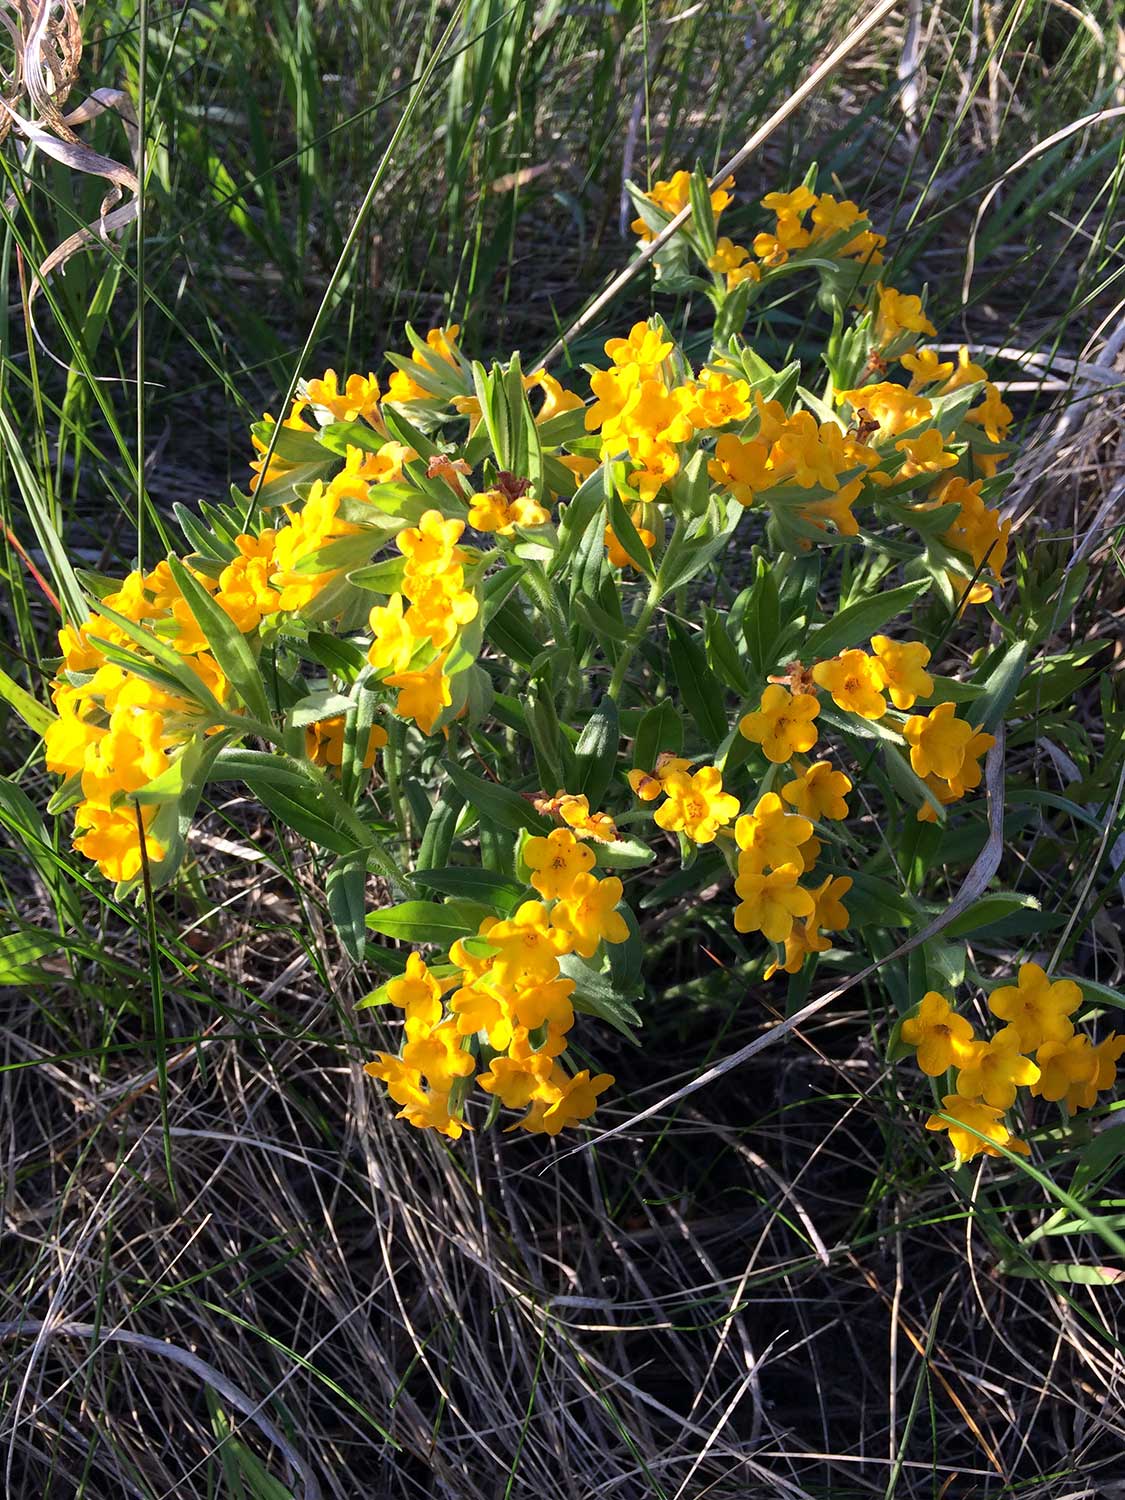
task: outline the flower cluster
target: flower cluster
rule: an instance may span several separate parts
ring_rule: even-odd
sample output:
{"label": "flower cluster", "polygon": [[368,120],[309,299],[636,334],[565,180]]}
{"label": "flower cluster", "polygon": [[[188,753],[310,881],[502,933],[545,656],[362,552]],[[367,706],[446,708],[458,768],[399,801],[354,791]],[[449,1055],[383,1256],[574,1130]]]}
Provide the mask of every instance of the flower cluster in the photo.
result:
{"label": "flower cluster", "polygon": [[1118,1061],[1125,1052],[1125,1036],[1111,1032],[1096,1046],[1086,1032],[1076,1031],[1073,1018],[1083,999],[1080,987],[1069,979],[1051,981],[1040,965],[1028,962],[1019,966],[1017,983],[994,987],[987,1000],[992,1015],[1005,1024],[989,1038],[978,1038],[970,1021],[954,1009],[951,1000],[936,991],[928,992],[901,1026],[901,1041],[914,1048],[918,1067],[931,1078],[951,1075],[954,1089],[942,1097],[943,1112],[929,1116],[926,1129],[946,1132],[960,1162],[981,1154],[1001,1156],[1001,1149],[1027,1155],[1028,1143],[1013,1133],[1009,1118],[1021,1087],[1032,1097],[1060,1104],[1067,1116],[1094,1106],[1098,1095],[1114,1086]]}
{"label": "flower cluster", "polygon": [[[1002,649],[979,653],[967,681],[948,674],[970,654],[939,647],[972,604],[995,611],[1011,537],[997,504],[1011,412],[967,352],[945,359],[923,299],[882,281],[881,245],[860,207],[804,186],[762,200],[773,221],[745,246],[716,233],[734,186],[682,171],[636,199],[646,240],[685,207],[694,210],[683,231],[654,252],[659,282],[705,288],[717,311],[711,349],[690,360],[659,316],[604,340],[604,358],[562,380],[511,357],[488,368],[463,352],[457,324],[414,332],[388,375],[327,371],[300,384],[288,415],[254,424],[248,493],[182,518],[191,551],[94,591],[89,616],[63,625],[46,764],[63,779],[54,806],[75,806],[75,846],[125,893],[174,879],[204,784],[237,778],[324,860],[326,905],[348,955],[392,974],[373,999],[403,1012],[403,1045],[370,1065],[408,1122],[456,1138],[483,1108],[519,1110],[521,1129],[551,1133],[587,1119],[610,1080],[566,1057],[577,1015],[594,1015],[633,1036],[645,954],[624,875],[679,858],[678,891],[696,877],[729,890],[736,933],[761,935],[763,973],[802,976],[838,959],[831,936],[929,918],[914,890],[881,896],[898,874],[866,832],[885,813],[918,858],[940,868],[952,806],[976,790],[1019,671]],[[818,303],[831,316],[821,397],[795,363],[776,371],[742,334],[756,297],[803,266],[820,281]],[[728,548],[745,588],[705,585]],[[368,875],[379,875],[388,905],[368,912]],[[1044,1037],[1022,1072],[1054,1064]],[[411,946],[408,960],[369,933]]]}
{"label": "flower cluster", "polygon": [[[75,807],[75,848],[98,866],[103,876],[116,882],[136,879],[145,860],[156,866],[165,858],[169,841],[159,799],[137,796],[167,775],[207,723],[205,704],[220,705],[227,696],[227,680],[196,630],[180,588],[166,563],[149,573],[134,572],[101,601],[104,613],[98,620],[63,627],[58,634],[62,659],[52,694],[57,715],[43,736],[47,769],[65,779],[54,805]],[[184,666],[179,678],[155,668],[146,676],[124,666],[132,640],[130,628],[144,622],[164,627],[171,660],[180,659]]]}
{"label": "flower cluster", "polygon": [[460,520],[444,518],[437,509],[425,511],[416,527],[405,528],[394,540],[405,561],[400,592],[393,593],[386,604],[373,606],[368,619],[373,638],[367,658],[386,686],[397,689],[395,712],[400,718],[413,720],[426,735],[432,733],[439,717],[452,703],[450,680],[444,670],[449,650],[463,627],[476,618],[480,604],[474,591],[464,588],[467,556],[457,543],[465,528]]}
{"label": "flower cluster", "polygon": [[[691,173],[681,168],[669,180],[660,180],[644,195],[647,201],[654,205],[671,219],[687,207],[691,198]],[[727,177],[719,186],[708,193],[713,222],[717,224],[718,218],[732,200],[730,190],[734,185],[734,177]],[[631,227],[641,240],[647,242],[654,238],[654,231],[642,216],[632,222]]]}
{"label": "flower cluster", "polygon": [[[595,851],[568,827],[558,827],[549,834],[524,840],[519,856],[538,899],[523,900],[510,916],[484,918],[475,936],[457,940],[450,949],[450,963],[432,973],[417,952],[410,955],[404,975],[384,986],[387,1001],[405,1011],[402,1055],[382,1053],[365,1070],[382,1081],[408,1123],[458,1138],[465,1126],[461,1109],[477,1068],[475,1083],[503,1107],[526,1112],[511,1128],[552,1135],[591,1116],[599,1095],[614,1083],[611,1075],[567,1070],[561,1061],[574,1020],[575,980],[562,972],[559,959],[571,954],[591,961],[604,945],[626,942],[630,928],[618,908],[624,891],[619,877],[594,875]],[[572,810],[578,824],[589,821],[589,806]]]}

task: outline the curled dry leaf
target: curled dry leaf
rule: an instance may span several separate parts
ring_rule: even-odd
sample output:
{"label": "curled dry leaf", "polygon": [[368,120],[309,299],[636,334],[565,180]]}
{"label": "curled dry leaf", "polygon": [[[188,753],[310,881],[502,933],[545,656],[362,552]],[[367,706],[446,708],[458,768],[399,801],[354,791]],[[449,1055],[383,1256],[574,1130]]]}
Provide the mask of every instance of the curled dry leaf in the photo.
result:
{"label": "curled dry leaf", "polygon": [[[0,21],[13,43],[13,63],[0,84],[0,143],[13,129],[27,146],[20,152],[21,165],[29,166],[32,147],[75,171],[104,177],[110,185],[100,207],[99,218],[66,238],[37,266],[29,292],[29,309],[47,278],[84,247],[123,229],[139,215],[139,183],[135,167],[139,152],[139,128],[132,102],[122,90],[101,87],[75,108],[63,114],[62,107],[74,86],[82,51],[81,31],[74,0],[64,0],[61,5],[50,0],[0,0]],[[80,140],[75,128],[88,123],[107,110],[115,112],[122,122],[129,144],[132,167],[94,151]],[[9,213],[17,208],[14,194],[4,204]],[[25,95],[30,107],[23,112],[18,106]],[[132,195],[128,203],[119,202],[125,192]],[[42,346],[32,316],[32,329]]]}

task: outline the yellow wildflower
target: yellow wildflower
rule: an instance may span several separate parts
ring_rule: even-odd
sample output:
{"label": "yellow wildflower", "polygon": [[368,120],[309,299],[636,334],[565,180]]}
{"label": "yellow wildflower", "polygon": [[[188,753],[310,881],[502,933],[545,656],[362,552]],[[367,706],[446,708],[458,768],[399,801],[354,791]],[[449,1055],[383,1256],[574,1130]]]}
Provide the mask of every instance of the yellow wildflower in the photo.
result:
{"label": "yellow wildflower", "polygon": [[390,597],[386,605],[376,605],[370,611],[369,622],[374,638],[368,653],[368,662],[378,672],[390,671],[397,673],[406,670],[418,644],[408,616],[404,614],[404,600],[402,595],[396,593]]}
{"label": "yellow wildflower", "polygon": [[877,314],[874,327],[875,342],[882,347],[889,344],[905,332],[924,333],[930,336],[936,336],[936,329],[925,314],[921,298],[915,295],[903,294],[888,286],[879,286],[878,291]]}
{"label": "yellow wildflower", "polygon": [[982,1097],[986,1104],[1004,1110],[1011,1108],[1019,1085],[1036,1085],[1040,1078],[1040,1068],[1029,1058],[1023,1055],[1020,1035],[1014,1026],[1005,1026],[988,1041],[974,1042],[957,1078],[957,1093],[966,1098]]}
{"label": "yellow wildflower", "polygon": [[472,1073],[474,1066],[473,1055],[462,1048],[462,1037],[454,1021],[448,1020],[406,1042],[402,1053],[404,1064],[420,1072],[436,1093],[447,1094],[457,1080]]}
{"label": "yellow wildflower", "polygon": [[1024,1155],[1030,1154],[1028,1144],[1012,1136],[1002,1117],[1002,1111],[977,1099],[967,1099],[957,1094],[950,1094],[943,1097],[943,1109],[953,1120],[953,1124],[934,1113],[926,1120],[926,1130],[948,1131],[951,1143],[960,1160],[969,1161],[979,1154],[998,1156],[1002,1154],[998,1147]]}
{"label": "yellow wildflower", "polygon": [[[306,755],[314,763],[331,766],[342,766],[345,728],[345,719],[342,714],[327,719],[318,721],[306,727],[305,736]],[[364,768],[369,768],[373,765],[377,752],[386,746],[388,739],[387,733],[380,725],[371,725],[368,734],[368,740],[363,759]]]}
{"label": "yellow wildflower", "polygon": [[638,322],[633,325],[627,338],[612,338],[605,343],[604,350],[616,366],[636,366],[641,381],[657,378],[663,362],[672,351],[674,346],[662,329],[654,329],[644,322]]}
{"label": "yellow wildflower", "polygon": [[902,710],[910,709],[919,697],[928,697],[933,691],[933,679],[924,669],[930,659],[930,649],[920,642],[898,642],[884,635],[872,636],[871,643],[877,659],[873,665],[882,688],[887,690],[895,707]]}
{"label": "yellow wildflower", "polygon": [[901,355],[900,362],[912,375],[909,390],[915,391],[924,386],[946,380],[953,372],[954,367],[952,362],[942,361],[936,351],[929,349],[917,349]]}
{"label": "yellow wildflower", "polygon": [[932,773],[949,782],[958,775],[964,764],[967,747],[973,736],[973,727],[965,721],[956,718],[954,704],[947,702],[938,705],[927,714],[909,716],[901,729],[910,747],[910,763],[917,776],[924,777]]}
{"label": "yellow wildflower", "polygon": [[1073,1091],[1082,1092],[1090,1085],[1096,1083],[1099,1070],[1099,1060],[1088,1036],[1078,1032],[1060,1040],[1048,1040],[1040,1044],[1036,1051],[1038,1078],[1031,1083],[1031,1095],[1055,1102],[1063,1100]]}
{"label": "yellow wildflower", "polygon": [[681,832],[693,842],[701,844],[713,842],[719,828],[729,823],[738,814],[739,804],[735,797],[723,792],[721,772],[715,766],[705,766],[693,774],[680,771],[667,776],[662,783],[667,798],[654,815],[657,824],[668,831]]}
{"label": "yellow wildflower", "polygon": [[589,838],[599,842],[614,842],[617,838],[617,830],[611,817],[603,812],[592,813],[586,795],[574,795],[560,792],[554,800],[553,811],[557,811],[559,817],[582,838]]}
{"label": "yellow wildflower", "polygon": [[761,796],[751,813],[741,816],[736,823],[735,834],[740,854],[738,865],[740,874],[759,873],[766,869],[792,865],[800,874],[804,867],[800,848],[812,835],[812,823],[806,816],[785,813],[780,797],[772,792]]}
{"label": "yellow wildflower", "polygon": [[336,421],[351,422],[361,417],[370,420],[377,415],[380,392],[376,376],[369,372],[366,378],[356,373],[347,377],[343,390],[339,389],[337,373],[332,369],[327,369],[323,378],[307,381],[306,394],[309,402],[330,412]]}
{"label": "yellow wildflower", "polygon": [[570,937],[573,951],[585,958],[593,958],[603,940],[616,945],[628,940],[629,929],[625,919],[616,909],[623,895],[622,883],[618,877],[610,877],[600,880],[587,872],[576,875],[568,894],[552,911],[551,920],[554,926]]}
{"label": "yellow wildflower", "polygon": [[1023,1050],[1030,1053],[1048,1042],[1066,1042],[1073,1033],[1073,1024],[1069,1018],[1081,1003],[1082,995],[1079,985],[1069,980],[1051,981],[1038,963],[1030,962],[1019,966],[1017,985],[997,987],[989,996],[989,1008],[998,1018],[1011,1024],[1019,1034]]}
{"label": "yellow wildflower", "polygon": [[490,1046],[502,1051],[508,1047],[513,1033],[514,1017],[508,996],[491,988],[466,985],[457,990],[450,1000],[450,1009],[456,1018],[457,1030],[463,1037],[483,1032]]}
{"label": "yellow wildflower", "polygon": [[801,770],[795,779],[783,785],[781,789],[781,797],[806,818],[815,821],[820,819],[841,820],[848,816],[848,808],[844,797],[853,788],[850,779],[842,772],[833,769],[829,760],[819,760]]}
{"label": "yellow wildflower", "polygon": [[749,384],[746,380],[732,378],[720,371],[708,370],[703,373],[700,379],[682,388],[691,401],[686,410],[689,419],[698,430],[712,430],[736,421],[745,421],[753,410]]}
{"label": "yellow wildflower", "polygon": [[489,961],[489,979],[507,989],[529,988],[558,978],[558,955],[569,951],[571,940],[570,931],[559,926],[554,913],[549,914],[545,905],[538,901],[528,901],[521,904],[512,916],[491,926],[487,934],[488,943],[500,950]]}
{"label": "yellow wildflower", "polygon": [[416,527],[407,528],[397,534],[395,541],[398,549],[407,560],[407,567],[415,575],[440,573],[460,561],[460,553],[456,545],[465,528],[465,523],[457,519],[446,519],[436,508],[425,512]]}
{"label": "yellow wildflower", "polygon": [[467,524],[479,531],[511,536],[517,527],[532,528],[544,525],[550,520],[550,513],[529,495],[510,497],[498,489],[491,489],[474,495],[470,504]]}
{"label": "yellow wildflower", "polygon": [[846,876],[835,877],[829,876],[810,892],[814,902],[814,910],[806,920],[811,934],[823,929],[829,931],[844,931],[850,926],[850,915],[842,900],[852,888],[853,880]]}
{"label": "yellow wildflower", "polygon": [[383,679],[385,685],[399,689],[394,711],[399,718],[413,719],[425,735],[430,735],[443,710],[451,704],[450,679],[444,675],[445,655],[440,655],[423,669],[399,671]]}
{"label": "yellow wildflower", "polygon": [[929,1076],[938,1076],[949,1069],[962,1067],[973,1055],[973,1028],[968,1020],[954,1011],[949,1000],[938,992],[929,990],[923,997],[914,1014],[903,1021],[900,1032],[903,1042],[916,1048],[916,1060],[921,1071]]}
{"label": "yellow wildflower", "polygon": [[[142,870],[141,836],[135,806],[127,804],[113,809],[86,801],[76,809],[76,830],[72,845],[87,858],[96,863],[102,875],[114,882],[133,880]],[[151,865],[164,858],[165,848],[148,830],[157,810],[154,805],[141,808],[141,823],[144,829],[144,856]]]}
{"label": "yellow wildflower", "polygon": [[1098,1093],[1111,1089],[1115,1083],[1118,1061],[1125,1051],[1125,1036],[1111,1033],[1092,1049],[1097,1067],[1093,1077],[1073,1084],[1066,1094],[1067,1106],[1071,1113],[1094,1106]]}
{"label": "yellow wildflower", "polygon": [[874,660],[860,649],[849,649],[832,659],[815,663],[812,670],[813,678],[817,685],[829,690],[837,707],[870,720],[881,718],[886,712],[886,703],[881,691],[883,680]]}
{"label": "yellow wildflower", "polygon": [[510,1129],[523,1129],[533,1133],[546,1133],[554,1137],[563,1129],[590,1117],[596,1109],[598,1096],[614,1083],[613,1075],[601,1074],[591,1077],[589,1070],[584,1070],[570,1077],[556,1065],[547,1084],[542,1089],[549,1097],[536,1099],[532,1104],[528,1114]]}
{"label": "yellow wildflower", "polygon": [[497,1097],[505,1107],[513,1109],[526,1109],[531,1102],[542,1095],[556,1065],[552,1056],[547,1051],[535,1051],[525,1045],[519,1048],[513,1047],[509,1055],[494,1058],[487,1072],[478,1076],[476,1081],[484,1091]]}
{"label": "yellow wildflower", "polygon": [[664,751],[657,758],[652,773],[639,769],[633,769],[628,772],[627,779],[631,788],[639,799],[646,802],[653,801],[663,793],[665,781],[675,774],[687,771],[690,766],[690,761]]}
{"label": "yellow wildflower", "polygon": [[781,685],[771,684],[764,690],[759,709],[744,715],[739,724],[740,733],[747,739],[760,745],[768,760],[776,764],[784,763],[797,753],[804,753],[812,749],[817,739],[817,731],[812,722],[819,712],[819,702],[815,695],[803,693],[791,694]]}
{"label": "yellow wildflower", "polygon": [[595,862],[595,855],[588,845],[581,843],[570,829],[558,828],[545,837],[531,837],[524,843],[522,858],[532,872],[531,884],[546,901],[565,898],[570,892],[578,875],[591,869]]}
{"label": "yellow wildflower", "polygon": [[377,1058],[364,1065],[364,1073],[383,1082],[391,1099],[400,1106],[417,1105],[424,1106],[428,1099],[422,1084],[422,1074],[417,1068],[408,1066],[402,1059],[392,1054],[380,1053]]}
{"label": "yellow wildflower", "polygon": [[784,943],[792,931],[794,918],[810,916],[815,908],[811,894],[796,883],[800,872],[795,864],[786,864],[768,873],[748,872],[740,875],[735,883],[735,892],[741,898],[734,915],[734,927],[741,933],[761,931],[770,942]]}
{"label": "yellow wildflower", "polygon": [[766,442],[756,439],[745,441],[732,433],[720,435],[716,443],[714,457],[708,461],[708,475],[724,487],[745,507],[751,507],[758,493],[769,488],[777,482],[768,467],[770,451]]}

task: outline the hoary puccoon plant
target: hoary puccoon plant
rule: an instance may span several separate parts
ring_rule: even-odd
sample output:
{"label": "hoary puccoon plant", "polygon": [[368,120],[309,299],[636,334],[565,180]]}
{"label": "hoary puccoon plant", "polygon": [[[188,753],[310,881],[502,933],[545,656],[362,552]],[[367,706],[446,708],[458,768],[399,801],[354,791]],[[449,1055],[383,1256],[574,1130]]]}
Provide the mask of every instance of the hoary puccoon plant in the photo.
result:
{"label": "hoary puccoon plant", "polygon": [[[61,780],[52,809],[73,819],[75,848],[124,896],[144,897],[177,875],[204,786],[239,781],[321,861],[328,909],[347,954],[389,976],[362,1004],[384,1007],[388,1046],[366,1065],[406,1122],[451,1137],[495,1123],[551,1135],[588,1119],[615,1080],[588,1064],[593,1016],[634,1038],[661,988],[645,988],[645,921],[704,892],[724,905],[741,972],[802,999],[820,966],[853,971],[932,921],[988,835],[983,766],[1002,720],[1073,684],[1073,669],[1043,654],[1051,613],[1025,598],[1019,639],[1001,602],[1013,586],[1047,596],[1059,579],[1006,582],[1011,538],[1000,508],[1011,411],[966,350],[943,353],[922,299],[889,284],[880,237],[856,205],[805,184],[762,200],[770,223],[745,246],[717,233],[734,186],[683,171],[635,198],[642,242],[688,205],[692,217],[654,256],[657,289],[714,307],[712,331],[685,348],[658,316],[605,340],[603,358],[559,376],[511,357],[487,367],[461,348],[454,325],[415,333],[384,379],[365,372],[304,379],[292,410],[254,425],[248,491],[177,515],[190,550],[120,580],[85,575],[89,614],[64,621],[45,763]],[[1076,1112],[1111,1086],[1123,1041],[1081,1029],[1082,989],[1032,963],[992,979],[968,969],[997,1022],[980,1038],[952,1002],[966,978],[966,934],[1013,913],[1027,898],[992,891],[886,975],[892,1053],[909,1054],[935,1083],[930,1128],[946,1130],[958,1156],[1025,1150],[1035,1095]],[[804,358],[773,368],[744,333],[767,300],[823,336]]]}

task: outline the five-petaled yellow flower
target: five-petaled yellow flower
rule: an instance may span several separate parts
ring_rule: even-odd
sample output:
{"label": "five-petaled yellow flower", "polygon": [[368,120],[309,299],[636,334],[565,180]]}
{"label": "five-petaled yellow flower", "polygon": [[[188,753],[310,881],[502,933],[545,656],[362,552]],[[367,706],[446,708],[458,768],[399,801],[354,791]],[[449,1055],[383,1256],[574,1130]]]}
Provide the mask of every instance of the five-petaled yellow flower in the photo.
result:
{"label": "five-petaled yellow flower", "polygon": [[903,1021],[900,1032],[903,1042],[916,1048],[916,1060],[920,1069],[929,1076],[937,1076],[949,1069],[962,1067],[972,1056],[973,1028],[968,1020],[954,1011],[948,999],[937,991],[929,991],[922,999],[915,1014]]}
{"label": "five-petaled yellow flower", "polygon": [[1028,1156],[1029,1148],[1026,1143],[1014,1137],[1003,1120],[1001,1110],[978,1099],[967,1099],[956,1093],[944,1096],[942,1103],[945,1113],[952,1117],[952,1123],[938,1114],[933,1114],[926,1120],[926,1130],[947,1131],[958,1158],[965,1162],[980,1154],[1001,1156],[1001,1148]]}
{"label": "five-petaled yellow flower", "polygon": [[781,789],[781,796],[803,816],[816,822],[821,819],[842,820],[848,816],[848,807],[844,796],[852,789],[852,782],[843,772],[833,769],[829,760],[819,760],[804,768],[795,779],[784,784]]}
{"label": "five-petaled yellow flower", "polygon": [[1022,1050],[1029,1053],[1046,1043],[1063,1043],[1072,1036],[1074,1028],[1070,1017],[1081,1003],[1082,995],[1079,985],[1069,980],[1051,981],[1039,964],[1029,962],[1019,966],[1017,985],[994,988],[989,997],[989,1007],[993,1014],[1014,1027],[1020,1038]]}
{"label": "five-petaled yellow flower", "polygon": [[715,766],[705,766],[693,774],[680,771],[666,777],[662,784],[667,799],[654,815],[656,823],[667,830],[682,833],[695,843],[703,844],[713,842],[719,829],[729,823],[739,812],[738,799],[722,791],[722,775]]}
{"label": "five-petaled yellow flower", "polygon": [[987,1041],[974,1042],[968,1057],[962,1064],[957,1080],[957,1092],[968,1099],[979,1096],[989,1105],[1004,1110],[1010,1108],[1015,1099],[1018,1086],[1031,1085],[1033,1093],[1040,1078],[1040,1068],[1029,1058],[1023,1055],[1020,1036],[1016,1028],[1007,1025]]}
{"label": "five-petaled yellow flower", "polygon": [[746,714],[739,722],[740,733],[748,740],[760,745],[768,760],[776,764],[787,762],[797,753],[804,753],[812,749],[817,740],[817,730],[812,722],[819,712],[819,701],[814,694],[798,693],[792,694],[783,686],[771,683],[763,692],[759,709]]}
{"label": "five-petaled yellow flower", "polygon": [[956,718],[954,703],[946,702],[938,705],[926,715],[912,715],[905,721],[902,732],[910,747],[910,763],[917,775],[923,777],[932,774],[950,782],[957,777],[963,766],[968,746],[974,735],[973,727],[965,721]]}
{"label": "five-petaled yellow flower", "polygon": [[911,708],[917,699],[927,697],[933,692],[933,679],[924,669],[930,659],[930,649],[920,642],[898,642],[884,635],[875,635],[870,642],[876,654],[875,671],[896,709],[905,710]]}
{"label": "five-petaled yellow flower", "polygon": [[816,663],[811,672],[817,685],[828,690],[837,706],[841,709],[871,720],[880,719],[886,712],[886,703],[882,694],[883,678],[875,661],[860,649],[849,649],[832,659]]}
{"label": "five-petaled yellow flower", "polygon": [[735,909],[734,921],[737,932],[760,932],[770,941],[785,944],[791,933],[795,918],[811,916],[815,904],[812,895],[796,883],[800,872],[795,864],[786,864],[768,873],[747,873],[740,875],[734,886],[741,902]]}
{"label": "five-petaled yellow flower", "polygon": [[570,894],[577,876],[590,870],[595,862],[595,856],[589,845],[579,841],[569,828],[557,828],[545,837],[530,837],[523,846],[523,859],[532,872],[531,884],[545,900],[563,899]]}

